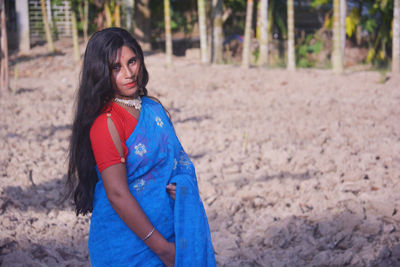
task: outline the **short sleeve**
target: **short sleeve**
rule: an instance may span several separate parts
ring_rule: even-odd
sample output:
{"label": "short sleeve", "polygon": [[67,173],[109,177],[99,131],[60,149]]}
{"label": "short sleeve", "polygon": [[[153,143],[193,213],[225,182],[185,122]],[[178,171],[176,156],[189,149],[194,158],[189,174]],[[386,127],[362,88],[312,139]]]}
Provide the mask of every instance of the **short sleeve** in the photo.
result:
{"label": "short sleeve", "polygon": [[[95,121],[92,126],[90,132],[90,137],[92,149],[97,166],[100,173],[108,167],[122,162],[121,157],[112,139],[108,129],[107,122],[107,118],[106,114],[101,114]],[[121,125],[113,120],[117,129],[121,142],[124,152],[124,158],[126,158],[128,151],[126,146],[124,140],[123,130],[121,129]]]}

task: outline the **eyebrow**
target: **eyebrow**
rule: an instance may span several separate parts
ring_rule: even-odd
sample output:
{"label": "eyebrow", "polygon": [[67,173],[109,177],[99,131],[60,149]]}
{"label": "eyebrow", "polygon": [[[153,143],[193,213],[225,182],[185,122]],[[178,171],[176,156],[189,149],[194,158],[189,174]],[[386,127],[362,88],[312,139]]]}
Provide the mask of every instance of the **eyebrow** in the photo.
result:
{"label": "eyebrow", "polygon": [[110,65],[115,66],[121,65],[120,64],[120,62],[114,62]]}
{"label": "eyebrow", "polygon": [[[121,65],[120,61],[116,58],[116,61],[115,61],[111,63],[111,67],[119,66]],[[128,62],[132,60],[132,59],[137,60],[137,56],[135,55],[134,55],[128,59]]]}

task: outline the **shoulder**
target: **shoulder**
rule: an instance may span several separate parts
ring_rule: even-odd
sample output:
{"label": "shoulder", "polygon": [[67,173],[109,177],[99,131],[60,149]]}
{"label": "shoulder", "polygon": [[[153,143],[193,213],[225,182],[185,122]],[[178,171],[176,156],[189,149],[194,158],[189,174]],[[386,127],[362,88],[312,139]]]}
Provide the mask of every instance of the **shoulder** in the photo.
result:
{"label": "shoulder", "polygon": [[157,101],[151,97],[147,96],[143,96],[142,98],[142,102],[149,106],[154,107],[161,107],[161,104]]}
{"label": "shoulder", "polygon": [[160,102],[158,102],[158,101],[146,96],[142,98],[142,102],[155,112],[158,113],[164,113],[164,109]]}
{"label": "shoulder", "polygon": [[107,113],[102,113],[96,118],[90,129],[90,137],[92,140],[94,136],[99,134],[100,133],[101,133],[108,129],[107,126]]}
{"label": "shoulder", "polygon": [[113,103],[111,103],[111,104],[105,107],[100,115],[96,118],[91,127],[90,131],[90,135],[91,139],[94,135],[96,135],[100,134],[101,135],[105,133],[103,132],[108,131],[107,118],[109,113],[113,119],[113,121],[116,125],[118,129],[118,127],[120,123],[119,115],[116,111],[113,105]]}

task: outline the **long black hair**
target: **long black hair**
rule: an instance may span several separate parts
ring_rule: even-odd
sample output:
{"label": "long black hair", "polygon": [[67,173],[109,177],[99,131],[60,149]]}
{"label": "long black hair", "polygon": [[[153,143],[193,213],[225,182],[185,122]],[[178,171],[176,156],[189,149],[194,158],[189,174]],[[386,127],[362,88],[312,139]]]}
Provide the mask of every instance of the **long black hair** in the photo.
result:
{"label": "long black hair", "polygon": [[126,30],[119,28],[107,28],[92,35],[87,45],[83,61],[82,69],[80,75],[79,87],[76,98],[75,107],[75,114],[72,129],[72,133],[69,150],[69,161],[67,179],[67,183],[69,191],[68,196],[73,195],[76,213],[85,215],[93,210],[93,198],[95,186],[98,180],[97,174],[95,168],[96,164],[91,146],[90,137],[90,129],[93,123],[102,111],[105,105],[111,101],[114,96],[114,91],[111,78],[112,66],[117,56],[117,51],[124,46],[129,47],[136,55],[139,65],[138,74],[136,78],[138,90],[140,96],[147,96],[148,93],[146,87],[149,77],[144,63],[143,52],[137,41]]}

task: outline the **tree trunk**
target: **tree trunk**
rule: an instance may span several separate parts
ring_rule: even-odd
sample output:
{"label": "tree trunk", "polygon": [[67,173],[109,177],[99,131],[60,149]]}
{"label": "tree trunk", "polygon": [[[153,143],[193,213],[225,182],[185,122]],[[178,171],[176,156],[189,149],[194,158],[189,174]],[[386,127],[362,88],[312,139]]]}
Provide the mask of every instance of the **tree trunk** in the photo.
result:
{"label": "tree trunk", "polygon": [[[84,3],[80,2],[78,5],[79,16],[82,23],[83,28],[84,40],[85,45],[88,41],[88,4],[88,0],[84,0]],[[71,6],[73,5],[71,1]],[[72,17],[71,20],[72,22]],[[72,27],[73,29],[73,26]],[[73,32],[72,33],[73,35]]]}
{"label": "tree trunk", "polygon": [[251,29],[253,10],[253,0],[248,0],[247,3],[246,17],[245,28],[242,57],[242,67],[248,68],[250,65],[250,59],[251,53],[250,49],[251,43]]}
{"label": "tree trunk", "polygon": [[104,12],[106,20],[106,27],[112,27],[112,16],[110,6],[110,2],[108,1],[107,0],[104,4]]}
{"label": "tree trunk", "polygon": [[392,48],[392,73],[395,75],[400,75],[400,0],[394,0],[394,5],[393,26],[393,36],[392,43],[393,41]]}
{"label": "tree trunk", "polygon": [[53,40],[49,24],[46,10],[45,1],[46,0],[40,0],[41,6],[42,16],[44,28],[46,34],[46,38],[48,46],[49,51],[50,53],[54,53],[55,51]]}
{"label": "tree trunk", "polygon": [[170,1],[168,0],[164,0],[164,9],[165,29],[165,38],[166,56],[166,60],[167,66],[171,65],[172,63],[172,42],[171,29],[170,6]]}
{"label": "tree trunk", "polygon": [[204,0],[199,0],[197,1],[198,9],[198,17],[199,23],[200,37],[201,57],[201,61],[202,63],[206,63],[208,62],[207,43],[207,37],[206,18],[205,5]]}
{"label": "tree trunk", "polygon": [[119,1],[115,1],[114,10],[114,25],[117,27],[121,27],[121,21],[120,10],[120,6]]}
{"label": "tree trunk", "polygon": [[88,41],[88,22],[89,4],[89,0],[84,0],[84,8],[83,12],[84,14],[83,23],[83,27],[84,41],[86,45]]}
{"label": "tree trunk", "polygon": [[294,27],[294,1],[292,0],[288,0],[287,3],[287,13],[288,33],[288,58],[287,69],[292,71],[296,69],[295,60],[295,48]]}
{"label": "tree trunk", "polygon": [[346,21],[345,23],[347,8],[347,1],[345,0],[340,0],[340,21],[341,47],[341,60],[343,67],[344,65],[344,57],[346,42]]}
{"label": "tree trunk", "polygon": [[260,41],[261,24],[261,1],[263,0],[258,0],[260,1],[256,2],[257,7],[256,8],[256,31],[255,36],[258,42]]}
{"label": "tree trunk", "polygon": [[211,61],[218,64],[221,64],[223,60],[223,30],[222,9],[222,0],[213,0],[212,4],[213,16],[212,15],[213,22],[213,32],[212,39],[213,37],[212,48],[212,59]]}
{"label": "tree trunk", "polygon": [[125,0],[125,25],[128,31],[132,33],[133,33],[134,25],[134,0]]}
{"label": "tree trunk", "polygon": [[341,53],[341,37],[340,16],[341,15],[340,8],[340,0],[333,0],[333,48],[332,59],[333,69],[335,73],[342,73],[343,71],[343,65]]}
{"label": "tree trunk", "polygon": [[29,9],[28,2],[26,1],[16,1],[15,3],[16,7],[16,11],[18,15],[17,20],[18,40],[19,52],[25,54],[29,52],[30,50],[30,41],[29,20]]}
{"label": "tree trunk", "polygon": [[266,66],[268,63],[268,0],[261,0],[260,3],[260,34],[259,44],[260,46],[260,52],[258,61],[258,65],[261,66]]}
{"label": "tree trunk", "polygon": [[143,50],[150,50],[151,48],[151,34],[150,29],[151,31],[150,24],[151,12],[149,6],[150,0],[139,0],[135,1],[136,6],[135,7],[135,25],[134,32],[135,36],[140,43]]}
{"label": "tree trunk", "polygon": [[75,8],[71,8],[71,13],[72,31],[73,46],[74,54],[74,58],[75,62],[79,62],[80,58],[79,44],[78,39],[78,30],[77,26],[76,13],[74,9]]}
{"label": "tree trunk", "polygon": [[8,68],[8,47],[7,38],[6,19],[5,4],[4,0],[0,0],[1,15],[1,71],[0,75],[1,83],[1,91],[3,95],[7,94],[8,92],[9,87]]}

